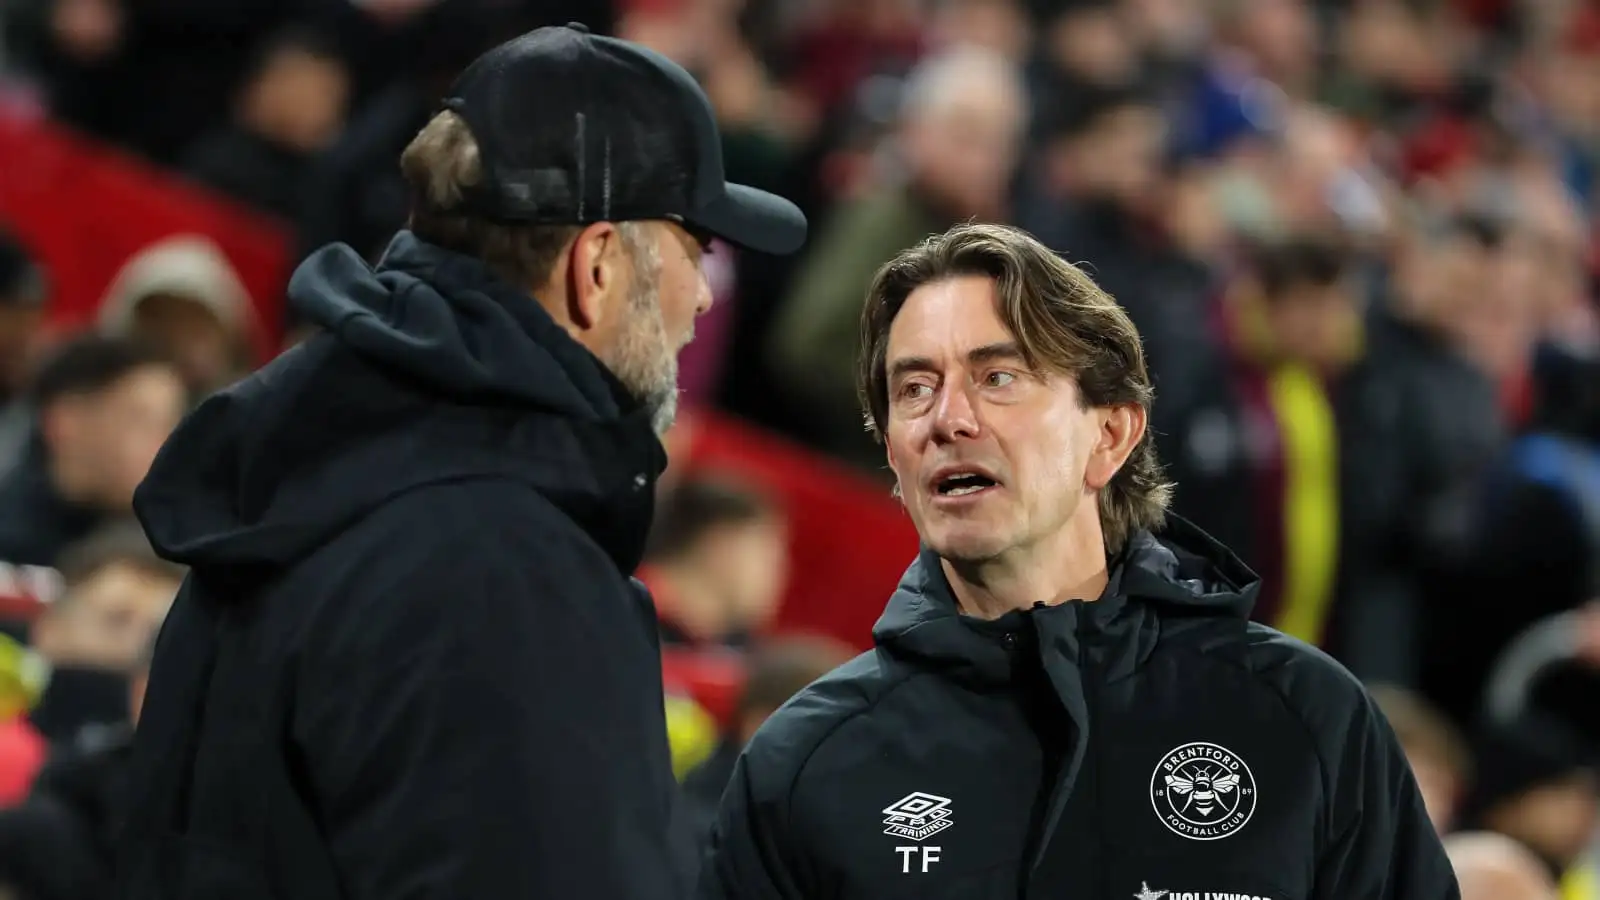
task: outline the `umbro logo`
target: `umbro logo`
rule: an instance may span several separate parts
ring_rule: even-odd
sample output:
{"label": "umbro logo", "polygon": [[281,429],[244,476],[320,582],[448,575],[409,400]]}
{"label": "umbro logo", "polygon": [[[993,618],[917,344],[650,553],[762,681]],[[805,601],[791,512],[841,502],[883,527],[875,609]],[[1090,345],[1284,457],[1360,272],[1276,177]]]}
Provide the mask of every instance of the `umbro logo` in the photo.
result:
{"label": "umbro logo", "polygon": [[913,792],[884,808],[885,834],[920,842],[954,825],[950,807],[951,799],[922,792]]}
{"label": "umbro logo", "polygon": [[910,840],[917,843],[893,848],[900,857],[902,874],[912,874],[916,859],[920,856],[920,871],[924,874],[928,873],[932,865],[940,860],[941,847],[921,843],[927,839],[953,826],[951,799],[922,792],[913,792],[882,809],[885,834]]}

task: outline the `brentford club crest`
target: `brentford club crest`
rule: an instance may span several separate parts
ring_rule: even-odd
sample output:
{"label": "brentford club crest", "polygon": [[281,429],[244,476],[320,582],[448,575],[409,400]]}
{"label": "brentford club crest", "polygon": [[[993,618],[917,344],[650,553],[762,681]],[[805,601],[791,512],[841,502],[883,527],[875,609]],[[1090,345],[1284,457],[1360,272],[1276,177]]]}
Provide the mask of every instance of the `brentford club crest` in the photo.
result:
{"label": "brentford club crest", "polygon": [[1256,785],[1250,769],[1239,756],[1219,745],[1206,742],[1192,742],[1178,747],[1163,756],[1153,772],[1150,787],[1152,805],[1158,817],[1174,833],[1193,840],[1217,840],[1238,832],[1250,819],[1256,807]]}

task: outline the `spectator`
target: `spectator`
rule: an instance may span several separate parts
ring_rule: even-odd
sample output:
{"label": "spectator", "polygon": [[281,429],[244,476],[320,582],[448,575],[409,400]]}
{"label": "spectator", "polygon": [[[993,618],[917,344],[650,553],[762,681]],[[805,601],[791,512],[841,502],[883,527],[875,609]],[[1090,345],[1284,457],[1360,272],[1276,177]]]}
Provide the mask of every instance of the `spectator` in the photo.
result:
{"label": "spectator", "polygon": [[1474,754],[1477,776],[1460,814],[1465,827],[1493,831],[1513,838],[1537,855],[1553,879],[1583,878],[1590,869],[1588,856],[1600,815],[1600,784],[1593,766],[1594,750],[1562,722],[1534,713],[1488,727],[1475,741]]}
{"label": "spectator", "polygon": [[890,177],[837,212],[807,254],[772,328],[771,363],[787,389],[793,391],[818,446],[867,470],[881,471],[882,458],[861,429],[852,366],[859,345],[858,322],[861,301],[876,269],[898,251],[951,224],[975,217],[992,220],[1003,215],[1026,112],[1019,74],[1010,62],[981,49],[957,48],[923,62],[911,75],[903,93],[898,147],[905,167],[903,180]]}
{"label": "spectator", "polygon": [[137,524],[130,519],[107,525],[63,552],[58,565],[64,581],[64,594],[48,606],[34,624],[31,643],[53,668],[84,666],[120,671],[131,670],[153,640],[182,580],[184,569],[157,556]]}
{"label": "spectator", "polygon": [[[125,819],[132,740],[132,726],[93,734],[62,748],[39,775],[29,797],[21,806],[0,812],[0,885],[7,885],[29,900],[101,900],[115,894],[114,868],[115,840]],[[151,656],[148,646],[128,671],[121,718],[131,724],[138,721]]]}
{"label": "spectator", "polygon": [[847,646],[830,639],[803,636],[776,638],[757,646],[748,660],[745,682],[732,721],[709,756],[683,778],[683,786],[691,820],[702,844],[708,839],[718,806],[739,755],[762,724],[788,700],[812,682],[848,660],[853,655]]}
{"label": "spectator", "polygon": [[764,497],[744,487],[691,476],[667,493],[655,517],[643,565],[638,576],[650,590],[656,604],[664,644],[692,646],[738,645],[764,630],[774,616],[786,579],[788,549],[782,516]]}
{"label": "spectator", "polygon": [[330,5],[300,0],[237,0],[222,5],[207,0],[182,0],[151,5],[120,0],[40,0],[43,11],[38,63],[53,113],[76,128],[131,150],[164,165],[174,165],[200,132],[225,115],[227,103],[249,61],[239,48],[251,46],[260,34],[273,32],[302,13],[326,12]]}
{"label": "spectator", "polygon": [[1189,405],[1185,386],[1194,383],[1193,372],[1207,357],[1207,344],[1194,338],[1210,328],[1208,301],[1217,279],[1207,255],[1213,248],[1185,243],[1184,227],[1176,219],[1185,212],[1176,202],[1166,206],[1160,201],[1183,190],[1161,167],[1168,128],[1154,99],[1135,87],[1114,85],[1090,86],[1076,92],[1072,106],[1042,112],[1041,142],[1019,196],[1017,223],[1069,259],[1091,264],[1098,282],[1129,312],[1142,334],[1165,402],[1178,407]]}
{"label": "spectator", "polygon": [[665,721],[673,775],[679,780],[709,757],[715,751],[717,734],[716,719],[691,697],[669,687],[665,691]]}
{"label": "spectator", "polygon": [[931,43],[942,48],[965,44],[978,46],[1019,63],[1025,62],[1031,44],[1030,23],[1027,12],[1017,0],[947,0],[936,5],[932,13]]}
{"label": "spectator", "polygon": [[350,85],[342,60],[326,39],[311,31],[293,28],[267,40],[247,76],[230,123],[206,136],[189,152],[183,168],[190,176],[260,211],[273,214],[290,223],[299,223],[309,201],[307,193],[316,155],[334,143],[344,122]]}
{"label": "spectator", "polygon": [[136,523],[130,520],[106,526],[64,552],[60,560],[65,592],[46,607],[32,627],[32,645],[52,670],[41,700],[30,716],[35,726],[54,743],[72,743],[89,728],[117,727],[125,723],[128,672],[138,670],[181,584],[183,569],[158,557]]}
{"label": "spectator", "polygon": [[186,405],[184,387],[176,370],[163,354],[124,338],[86,335],[64,344],[39,370],[28,394],[36,420],[27,450],[18,465],[0,480],[0,559],[19,565],[53,566],[64,548],[91,533],[98,525],[129,513],[135,487],[144,478],[159,448],[178,422]]}
{"label": "spectator", "polygon": [[1461,888],[1461,900],[1557,900],[1556,885],[1536,856],[1512,839],[1492,832],[1468,832],[1446,837],[1445,846]]}
{"label": "spectator", "polygon": [[1435,829],[1442,835],[1453,830],[1457,810],[1472,779],[1471,757],[1465,740],[1451,721],[1419,695],[1403,689],[1380,685],[1371,688],[1372,698],[1393,728],[1417,782]]}
{"label": "spectator", "polygon": [[[1178,511],[1240,548],[1262,573],[1263,589],[1254,617],[1309,642],[1329,647],[1361,677],[1410,685],[1416,683],[1422,572],[1431,548],[1420,524],[1465,473],[1449,464],[1435,417],[1419,412],[1440,399],[1408,371],[1409,362],[1370,347],[1360,310],[1354,255],[1347,241],[1332,235],[1293,236],[1261,246],[1250,275],[1235,281],[1223,308],[1230,362],[1212,373],[1206,402],[1231,397],[1232,409],[1220,413],[1213,407],[1170,412]],[[1247,505],[1228,501],[1241,495],[1255,498]]]}
{"label": "spectator", "polygon": [[47,760],[49,743],[28,720],[27,712],[37,701],[48,679],[48,666],[32,651],[9,634],[0,633],[0,810],[12,807],[25,798],[39,770]]}
{"label": "spectator", "polygon": [[100,305],[100,324],[107,333],[135,338],[164,351],[176,361],[193,396],[202,397],[236,379],[249,366],[254,315],[250,297],[228,259],[214,243],[199,236],[178,236],[152,244],[130,258],[113,281]]}
{"label": "spectator", "polygon": [[1028,70],[1032,109],[1038,112],[1036,124],[1043,125],[1064,121],[1084,121],[1089,103],[1104,91],[1131,88],[1141,80],[1140,48],[1135,42],[1123,4],[1115,0],[1072,0],[1066,3],[1032,3],[1040,20],[1039,40]]}
{"label": "spectator", "polygon": [[[1504,453],[1482,484],[1473,518],[1471,553],[1451,605],[1439,613],[1457,624],[1429,650],[1436,694],[1464,716],[1476,714],[1491,666],[1514,637],[1541,619],[1577,608],[1600,595],[1600,390],[1600,361],[1571,361],[1559,411],[1546,409]],[[1555,688],[1567,687],[1565,706],[1586,715],[1592,703],[1593,675],[1572,671]],[[1507,590],[1524,599],[1508,609],[1503,602]],[[1479,617],[1493,614],[1493,625]]]}

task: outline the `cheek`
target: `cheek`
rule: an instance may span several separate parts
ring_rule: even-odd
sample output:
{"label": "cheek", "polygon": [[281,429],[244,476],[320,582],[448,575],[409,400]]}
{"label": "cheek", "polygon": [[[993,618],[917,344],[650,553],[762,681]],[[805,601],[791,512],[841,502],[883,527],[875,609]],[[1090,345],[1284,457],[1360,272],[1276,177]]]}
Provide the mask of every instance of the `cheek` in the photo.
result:
{"label": "cheek", "polygon": [[891,468],[900,479],[908,483],[915,482],[914,465],[916,458],[916,447],[919,442],[915,434],[915,426],[891,422],[884,436],[885,454]]}

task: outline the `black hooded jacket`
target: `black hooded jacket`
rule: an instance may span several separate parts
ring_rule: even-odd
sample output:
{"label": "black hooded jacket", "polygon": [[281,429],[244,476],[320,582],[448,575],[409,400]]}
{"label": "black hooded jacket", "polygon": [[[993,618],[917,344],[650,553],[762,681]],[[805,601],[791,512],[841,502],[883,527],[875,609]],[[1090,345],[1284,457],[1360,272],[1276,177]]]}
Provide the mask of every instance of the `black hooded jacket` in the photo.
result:
{"label": "black hooded jacket", "polygon": [[136,511],[160,553],[193,568],[160,637],[132,762],[134,801],[120,854],[122,896],[142,900],[368,900],[500,898],[661,898],[682,896],[689,872],[667,843],[673,801],[654,614],[647,595],[628,577],[641,555],[664,453],[648,420],[604,368],[531,301],[472,261],[400,233],[375,271],[342,245],[325,249],[305,262],[291,281],[291,301],[324,332],[198,408],[166,445],[136,497]]}
{"label": "black hooded jacket", "polygon": [[889,900],[899,898],[1146,900],[1444,900],[1460,894],[1397,741],[1359,683],[1321,652],[1247,620],[1257,579],[1236,557],[1188,524],[1176,519],[1160,540],[1141,532],[1117,562],[1103,597],[1014,612],[990,623],[960,616],[937,557],[927,550],[913,563],[874,631],[878,647],[812,685],[767,721],[744,752],[725,796],[700,887],[706,900]]}

